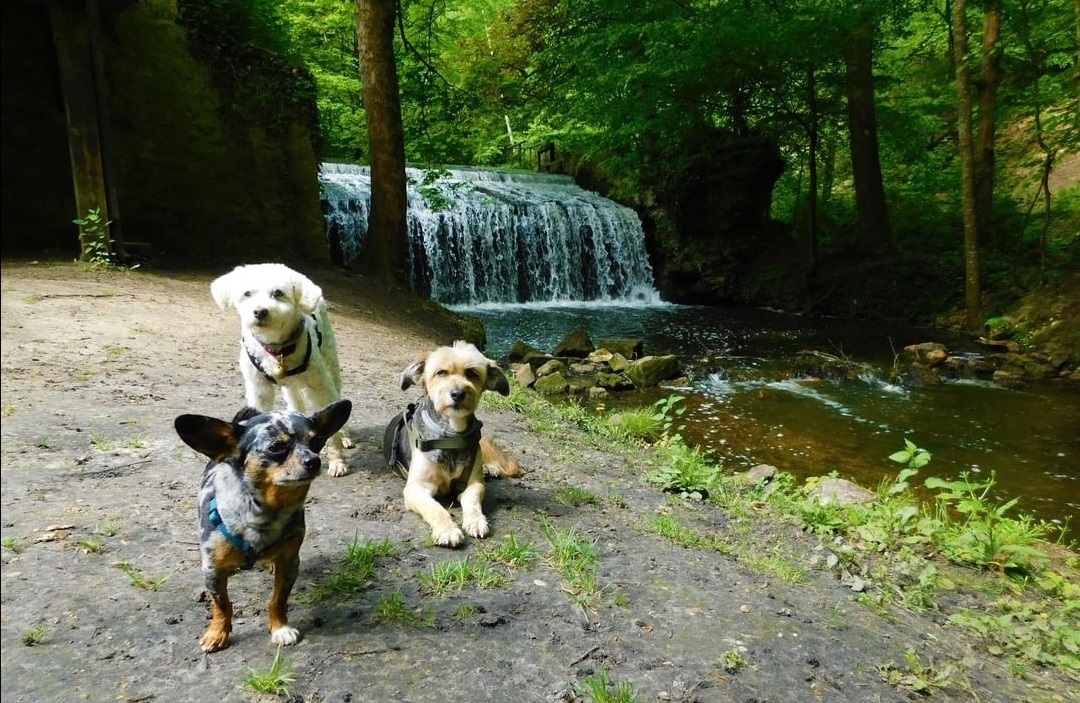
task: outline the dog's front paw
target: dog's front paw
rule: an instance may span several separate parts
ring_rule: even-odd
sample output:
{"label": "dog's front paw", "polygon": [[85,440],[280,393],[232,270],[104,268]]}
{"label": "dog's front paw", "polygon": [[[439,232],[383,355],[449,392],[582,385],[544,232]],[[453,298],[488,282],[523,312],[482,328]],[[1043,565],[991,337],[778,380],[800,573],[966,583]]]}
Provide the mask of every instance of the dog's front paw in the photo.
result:
{"label": "dog's front paw", "polygon": [[338,459],[334,459],[329,462],[328,475],[332,477],[340,477],[346,475],[348,472],[348,467],[345,461]]}
{"label": "dog's front paw", "polygon": [[464,539],[464,533],[457,526],[453,526],[442,530],[436,530],[432,532],[432,538],[434,543],[439,546],[454,548],[460,545]]}
{"label": "dog's front paw", "polygon": [[229,646],[229,632],[217,628],[211,627],[205,631],[200,640],[201,649],[206,653],[210,653],[222,650]]}
{"label": "dog's front paw", "polygon": [[300,633],[298,629],[286,625],[277,628],[271,632],[271,639],[274,644],[279,645],[292,645],[296,643],[300,640]]}
{"label": "dog's front paw", "polygon": [[485,538],[489,533],[489,527],[485,516],[481,515],[479,517],[472,519],[465,520],[463,523],[463,528],[466,533],[476,538]]}
{"label": "dog's front paw", "polygon": [[354,442],[348,437],[342,433],[340,436],[341,438],[341,443],[343,448],[347,449],[351,448],[355,446]]}

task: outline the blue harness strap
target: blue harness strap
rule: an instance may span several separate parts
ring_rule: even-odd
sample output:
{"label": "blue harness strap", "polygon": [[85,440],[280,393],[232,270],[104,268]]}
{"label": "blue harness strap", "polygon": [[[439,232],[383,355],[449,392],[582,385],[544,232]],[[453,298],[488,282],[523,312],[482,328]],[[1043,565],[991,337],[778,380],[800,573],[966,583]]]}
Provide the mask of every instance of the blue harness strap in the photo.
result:
{"label": "blue harness strap", "polygon": [[210,525],[225,538],[235,547],[244,553],[250,565],[254,563],[255,557],[252,547],[241,538],[229,530],[222,520],[217,504],[216,496],[212,496],[209,503],[208,520]]}

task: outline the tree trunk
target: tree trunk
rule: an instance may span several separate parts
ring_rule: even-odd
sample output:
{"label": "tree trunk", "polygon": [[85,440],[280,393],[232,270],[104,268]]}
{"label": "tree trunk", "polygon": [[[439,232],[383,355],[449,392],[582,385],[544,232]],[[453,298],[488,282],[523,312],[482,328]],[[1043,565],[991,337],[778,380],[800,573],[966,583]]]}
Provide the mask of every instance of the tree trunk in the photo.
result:
{"label": "tree trunk", "polygon": [[810,276],[816,275],[819,260],[818,247],[819,242],[818,233],[818,174],[817,169],[819,134],[819,127],[816,88],[816,74],[812,65],[807,72],[807,82],[808,98],[810,111],[808,129],[808,159],[809,163],[808,208],[808,234],[810,266],[809,271]]}
{"label": "tree trunk", "polygon": [[971,333],[982,331],[981,292],[979,279],[978,236],[976,213],[972,115],[971,84],[969,71],[966,64],[967,44],[966,0],[952,0],[953,59],[955,68],[958,121],[958,150],[961,170],[962,213],[963,217],[965,264],[965,326]]}
{"label": "tree trunk", "polygon": [[358,46],[364,108],[368,128],[371,177],[371,201],[368,230],[355,263],[357,269],[391,283],[404,282],[407,259],[406,183],[404,141],[399,90],[394,51],[394,25],[396,4],[394,0],[356,0]]}
{"label": "tree trunk", "polygon": [[978,120],[977,137],[974,155],[976,218],[981,245],[988,244],[993,237],[992,226],[992,210],[994,190],[995,146],[995,117],[997,93],[1000,82],[1000,66],[1002,51],[1000,44],[1001,0],[989,0],[983,29],[980,79],[978,83]]}
{"label": "tree trunk", "polygon": [[102,99],[95,78],[93,49],[90,22],[96,20],[96,12],[88,13],[84,3],[68,0],[51,0],[47,5],[52,28],[66,115],[69,151],[79,228],[80,260],[100,262],[109,261],[111,252],[108,203],[99,118],[102,113],[97,102]]}
{"label": "tree trunk", "polygon": [[866,251],[882,251],[891,244],[891,232],[882,178],[878,145],[872,68],[873,42],[873,26],[866,22],[851,36],[851,44],[845,55],[849,135],[856,204],[856,228],[860,244]]}

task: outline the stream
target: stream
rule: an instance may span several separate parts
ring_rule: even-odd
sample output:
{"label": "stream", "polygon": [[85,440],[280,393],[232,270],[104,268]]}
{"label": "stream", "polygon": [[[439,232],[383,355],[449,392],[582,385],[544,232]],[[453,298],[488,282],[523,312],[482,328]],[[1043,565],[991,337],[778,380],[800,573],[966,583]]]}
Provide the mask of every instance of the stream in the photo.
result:
{"label": "stream", "polygon": [[[872,489],[895,475],[900,466],[886,459],[908,439],[933,453],[933,460],[920,474],[954,479],[965,473],[978,480],[996,478],[992,499],[1001,502],[1019,496],[1018,510],[1064,527],[1080,507],[1080,387],[1046,383],[1023,390],[1008,390],[983,381],[952,381],[936,387],[909,387],[888,381],[897,354],[907,344],[936,340],[958,351],[971,344],[942,330],[801,317],[762,309],[727,309],[657,304],[630,305],[595,303],[455,306],[455,310],[476,315],[486,326],[489,357],[503,360],[516,339],[549,351],[571,330],[584,325],[594,342],[605,337],[635,337],[643,339],[646,354],[676,354],[681,360],[690,385],[634,398],[640,406],[675,392],[686,397],[683,436],[716,458],[728,471],[740,471],[765,462],[803,478],[833,472]],[[812,349],[864,363],[870,368],[856,380],[838,381],[790,378],[780,370],[798,351]]]}

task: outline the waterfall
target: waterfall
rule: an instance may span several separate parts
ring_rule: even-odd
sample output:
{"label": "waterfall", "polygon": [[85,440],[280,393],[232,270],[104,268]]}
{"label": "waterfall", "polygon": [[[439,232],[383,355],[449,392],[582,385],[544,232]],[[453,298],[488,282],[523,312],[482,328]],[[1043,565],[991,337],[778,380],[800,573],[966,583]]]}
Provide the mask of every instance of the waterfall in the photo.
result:
{"label": "waterfall", "polygon": [[[570,176],[533,172],[455,167],[437,170],[407,169],[408,195],[409,276],[412,290],[448,305],[571,301],[658,302],[640,220],[634,211],[577,186]],[[320,176],[327,238],[334,257],[347,265],[356,259],[366,232],[370,199],[370,175],[368,167],[323,163]]]}

